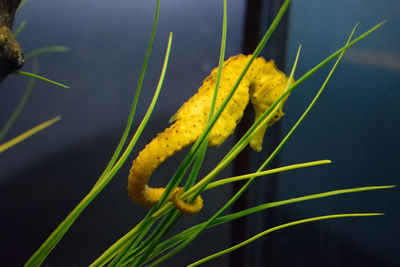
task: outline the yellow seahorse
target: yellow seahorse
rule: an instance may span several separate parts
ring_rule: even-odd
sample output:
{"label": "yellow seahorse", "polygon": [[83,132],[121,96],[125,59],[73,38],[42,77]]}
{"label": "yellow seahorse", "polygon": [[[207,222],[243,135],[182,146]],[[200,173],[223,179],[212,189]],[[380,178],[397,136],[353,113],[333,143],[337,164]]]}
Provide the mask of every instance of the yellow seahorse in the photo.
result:
{"label": "yellow seahorse", "polygon": [[[142,150],[134,161],[130,170],[128,186],[127,187],[130,197],[139,204],[149,206],[154,205],[160,198],[165,188],[152,188],[147,185],[150,177],[153,172],[164,160],[196,140],[205,128],[212,101],[218,68],[215,68],[203,82],[197,93],[186,102],[169,121],[175,123],[158,135]],[[240,121],[246,106],[250,100],[254,106],[256,119],[264,113],[284,92],[288,79],[285,74],[279,71],[272,60],[268,62],[263,57],[259,57],[254,60],[233,96],[211,130],[208,146],[218,146],[224,142],[228,136],[232,134],[236,126]],[[219,107],[231,89],[251,55],[240,55],[232,57],[225,61],[223,65],[220,87],[217,95],[216,109]],[[191,205],[178,198],[183,190],[179,186],[169,200],[184,214],[193,214],[199,212],[203,205],[203,200],[199,195]],[[257,151],[262,150],[262,143],[266,128],[280,119],[284,114],[282,110],[283,103],[281,108],[274,114],[274,118],[255,135],[250,142],[250,147]]]}

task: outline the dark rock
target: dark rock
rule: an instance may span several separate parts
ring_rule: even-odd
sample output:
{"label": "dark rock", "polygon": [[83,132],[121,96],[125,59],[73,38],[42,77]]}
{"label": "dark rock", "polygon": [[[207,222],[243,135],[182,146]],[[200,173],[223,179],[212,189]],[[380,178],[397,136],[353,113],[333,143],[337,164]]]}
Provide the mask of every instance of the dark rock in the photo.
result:
{"label": "dark rock", "polygon": [[24,62],[24,58],[22,50],[19,44],[15,39],[11,30],[13,25],[15,13],[21,1],[22,0],[0,0],[0,82],[4,80],[6,76],[20,68],[21,68]]}

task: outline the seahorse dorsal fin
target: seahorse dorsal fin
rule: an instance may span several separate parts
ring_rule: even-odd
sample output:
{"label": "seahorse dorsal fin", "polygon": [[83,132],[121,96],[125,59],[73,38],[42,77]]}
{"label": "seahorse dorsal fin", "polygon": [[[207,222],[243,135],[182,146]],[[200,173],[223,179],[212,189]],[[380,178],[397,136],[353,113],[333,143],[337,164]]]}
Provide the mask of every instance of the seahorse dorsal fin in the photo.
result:
{"label": "seahorse dorsal fin", "polygon": [[170,123],[170,124],[176,121],[177,120],[177,116],[178,112],[177,112],[169,119],[168,123]]}

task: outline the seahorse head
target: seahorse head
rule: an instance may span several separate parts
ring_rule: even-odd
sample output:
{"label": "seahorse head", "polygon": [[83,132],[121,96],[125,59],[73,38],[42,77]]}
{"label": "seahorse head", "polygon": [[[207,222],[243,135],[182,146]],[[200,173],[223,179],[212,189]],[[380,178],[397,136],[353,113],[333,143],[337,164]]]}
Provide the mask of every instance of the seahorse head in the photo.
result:
{"label": "seahorse head", "polygon": [[[262,58],[258,58],[256,63],[262,67],[254,68],[255,72],[251,73],[252,77],[250,85],[250,99],[254,107],[256,118],[257,119],[277,100],[278,100],[285,91],[288,80],[284,73],[277,68],[273,60],[267,62]],[[283,100],[282,104],[279,109],[275,112],[273,117],[253,138],[250,143],[250,145],[254,150],[259,151],[262,149],[262,143],[266,128],[272,125],[280,119],[284,114],[282,107],[288,96],[288,94]]]}

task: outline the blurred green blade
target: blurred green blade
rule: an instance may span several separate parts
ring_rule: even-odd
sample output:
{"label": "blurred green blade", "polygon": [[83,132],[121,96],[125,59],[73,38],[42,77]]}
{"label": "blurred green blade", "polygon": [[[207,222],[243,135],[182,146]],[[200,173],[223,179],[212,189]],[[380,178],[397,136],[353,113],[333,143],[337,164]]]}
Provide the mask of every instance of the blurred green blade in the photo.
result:
{"label": "blurred green blade", "polygon": [[230,183],[249,179],[268,175],[296,169],[300,168],[304,168],[319,165],[332,163],[331,162],[330,160],[318,160],[320,161],[315,161],[311,162],[294,164],[282,167],[272,169],[264,171],[252,173],[247,174],[228,178],[218,180],[207,185],[207,187],[203,190],[208,190],[217,187]]}
{"label": "blurred green blade", "polygon": [[27,21],[25,20],[23,20],[14,32],[13,34],[16,39],[17,37],[22,31],[25,27],[27,23]]}
{"label": "blurred green blade", "polygon": [[270,233],[287,228],[298,225],[317,221],[340,218],[357,217],[375,216],[384,215],[383,213],[354,213],[352,214],[337,214],[322,216],[315,217],[294,221],[271,228],[252,237],[236,245],[204,258],[192,264],[188,265],[188,267],[194,267],[226,254],[231,252],[244,246]]}
{"label": "blurred green blade", "polygon": [[25,76],[32,77],[37,79],[42,80],[49,83],[68,89],[69,87],[63,84],[54,81],[39,75],[33,73],[22,71],[16,71],[12,74],[24,75]]}
{"label": "blurred green blade", "polygon": [[40,124],[16,137],[5,143],[0,145],[0,153],[1,153],[10,148],[21,142],[31,136],[46,128],[50,126],[61,119],[61,115],[56,117],[50,120]]}
{"label": "blurred green blade", "polygon": [[25,60],[41,55],[51,53],[62,53],[67,52],[69,51],[69,47],[65,46],[46,46],[48,47],[43,47],[30,52],[25,54],[24,56]]}

